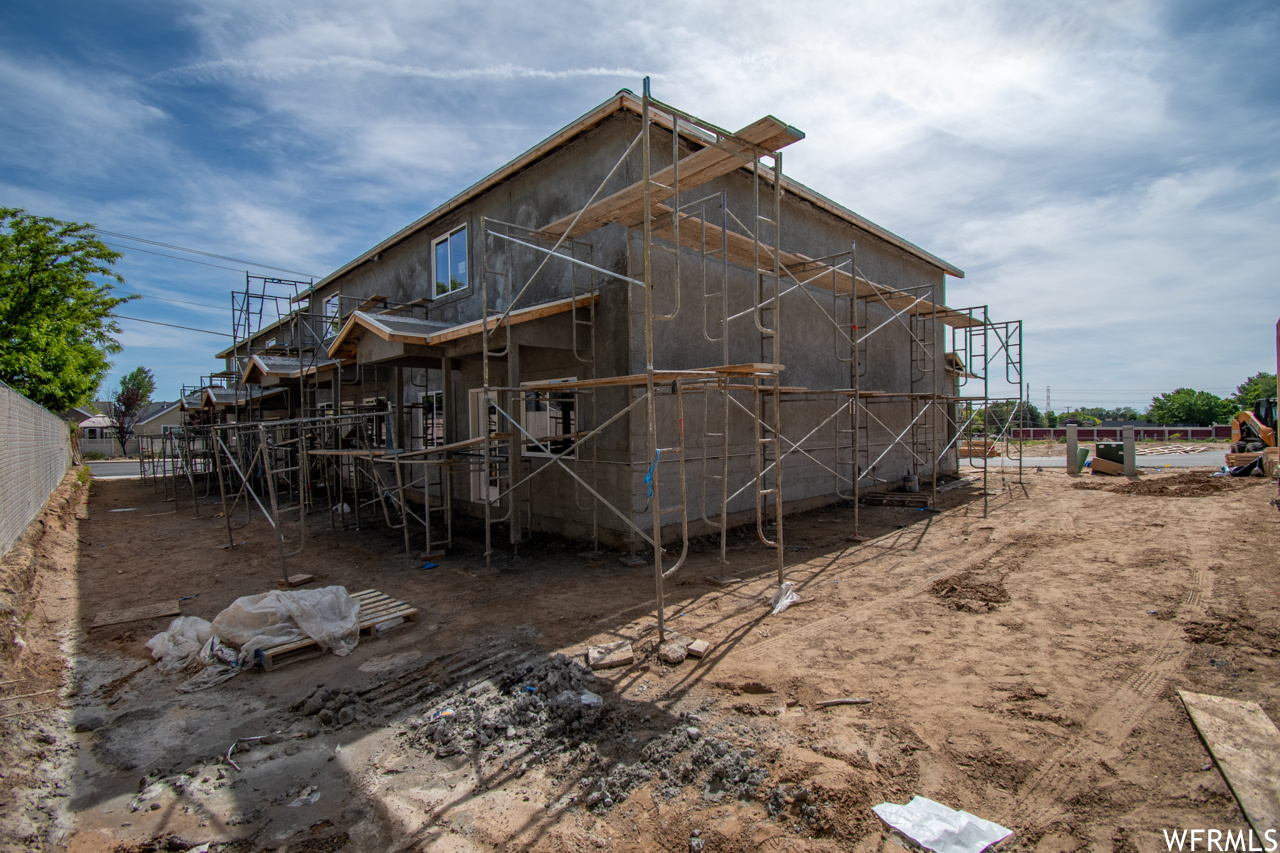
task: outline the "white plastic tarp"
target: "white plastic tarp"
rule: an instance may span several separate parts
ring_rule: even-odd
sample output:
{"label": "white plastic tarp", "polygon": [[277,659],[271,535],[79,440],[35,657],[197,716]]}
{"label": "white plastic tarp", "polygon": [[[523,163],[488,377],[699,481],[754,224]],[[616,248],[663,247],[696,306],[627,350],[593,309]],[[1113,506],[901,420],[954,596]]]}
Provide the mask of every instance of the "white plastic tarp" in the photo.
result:
{"label": "white plastic tarp", "polygon": [[239,598],[217,616],[212,624],[213,632],[223,640],[239,647],[241,665],[252,663],[255,650],[311,638],[324,649],[331,649],[335,655],[346,656],[357,646],[359,602],[348,594],[343,586],[331,586],[312,590],[282,590]]}
{"label": "white plastic tarp", "polygon": [[1011,831],[1004,827],[961,810],[957,811],[925,797],[915,796],[906,806],[889,803],[883,803],[873,807],[873,811],[892,827],[924,847],[937,853],[977,853],[1008,836]]}
{"label": "white plastic tarp", "polygon": [[146,644],[151,651],[153,657],[159,661],[158,668],[161,672],[168,674],[184,670],[195,661],[202,648],[213,636],[212,624],[206,620],[198,617],[178,617],[173,620],[167,630],[156,635]]}

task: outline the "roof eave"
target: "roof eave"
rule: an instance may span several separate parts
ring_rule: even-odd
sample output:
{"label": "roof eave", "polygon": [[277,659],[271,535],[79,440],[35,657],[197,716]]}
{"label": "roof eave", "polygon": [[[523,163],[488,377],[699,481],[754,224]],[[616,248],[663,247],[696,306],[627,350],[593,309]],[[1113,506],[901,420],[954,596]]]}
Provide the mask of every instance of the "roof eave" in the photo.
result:
{"label": "roof eave", "polygon": [[[639,114],[642,110],[642,101],[627,90],[622,90],[542,141],[397,232],[321,279],[293,298],[293,302],[300,302],[353,270],[434,223],[452,211],[525,168],[537,160],[619,111],[626,110]],[[963,278],[965,274],[961,269],[800,183],[784,176],[784,188],[917,257],[957,278]],[[223,351],[226,355],[233,351],[233,347]]]}

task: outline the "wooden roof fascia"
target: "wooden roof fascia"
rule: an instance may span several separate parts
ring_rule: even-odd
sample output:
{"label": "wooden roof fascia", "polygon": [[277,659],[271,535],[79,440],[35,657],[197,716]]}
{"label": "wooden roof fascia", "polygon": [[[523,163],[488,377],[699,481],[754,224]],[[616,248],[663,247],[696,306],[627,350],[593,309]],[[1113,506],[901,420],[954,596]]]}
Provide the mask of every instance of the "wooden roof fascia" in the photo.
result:
{"label": "wooden roof fascia", "polygon": [[480,333],[483,322],[490,332],[502,325],[513,325],[565,312],[586,306],[599,299],[599,294],[565,298],[527,308],[514,310],[507,315],[504,322],[502,315],[493,316],[483,321],[477,320],[431,335],[429,341],[430,345],[438,345]]}
{"label": "wooden roof fascia", "polygon": [[487,324],[490,331],[505,325],[514,325],[569,311],[578,308],[585,307],[599,298],[599,294],[565,298],[512,311],[506,315],[494,315],[484,320],[475,320],[439,331],[414,334],[399,332],[381,325],[375,316],[359,312],[353,313],[328,349],[328,353],[331,358],[363,330],[370,331],[384,340],[395,343],[437,346],[480,333],[482,324]]}
{"label": "wooden roof fascia", "polygon": [[[693,188],[737,169],[754,160],[760,150],[773,151],[804,138],[803,132],[784,124],[772,116],[766,116],[743,128],[735,134],[719,141],[699,140],[705,146],[681,159],[677,164],[660,170],[651,176],[651,200],[663,201],[674,195],[673,185],[678,176],[681,189]],[[569,238],[576,238],[611,222],[630,220],[636,213],[636,206],[643,207],[644,181],[638,181],[590,205],[579,215],[576,211],[540,229],[539,236],[553,241],[568,232]]]}

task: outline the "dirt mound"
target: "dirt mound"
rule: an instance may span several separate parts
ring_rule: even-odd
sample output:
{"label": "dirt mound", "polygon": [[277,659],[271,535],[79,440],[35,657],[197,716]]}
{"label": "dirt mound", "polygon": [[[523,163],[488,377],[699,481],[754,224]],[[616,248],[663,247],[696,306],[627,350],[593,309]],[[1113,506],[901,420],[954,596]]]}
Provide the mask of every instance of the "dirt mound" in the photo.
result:
{"label": "dirt mound", "polygon": [[1010,597],[1003,583],[1003,578],[986,576],[970,572],[964,572],[935,581],[930,588],[931,593],[947,602],[952,609],[973,612],[984,613],[994,609],[996,605],[1004,604],[1010,601]]}
{"label": "dirt mound", "polygon": [[1215,477],[1211,472],[1192,471],[1136,482],[1128,482],[1108,487],[1107,491],[1122,494],[1170,497],[1204,497],[1238,489],[1245,484],[1241,478]]}

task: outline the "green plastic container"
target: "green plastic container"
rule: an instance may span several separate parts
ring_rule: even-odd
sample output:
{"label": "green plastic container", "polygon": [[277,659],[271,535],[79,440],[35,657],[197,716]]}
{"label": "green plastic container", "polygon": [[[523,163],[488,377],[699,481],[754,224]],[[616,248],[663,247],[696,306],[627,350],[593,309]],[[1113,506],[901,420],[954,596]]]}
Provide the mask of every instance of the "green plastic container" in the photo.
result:
{"label": "green plastic container", "polygon": [[1078,448],[1077,453],[1077,470],[1083,471],[1089,456],[1090,451],[1086,448]]}

